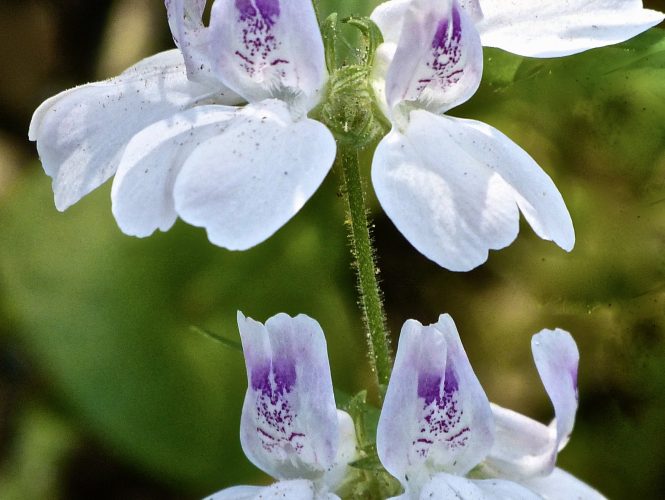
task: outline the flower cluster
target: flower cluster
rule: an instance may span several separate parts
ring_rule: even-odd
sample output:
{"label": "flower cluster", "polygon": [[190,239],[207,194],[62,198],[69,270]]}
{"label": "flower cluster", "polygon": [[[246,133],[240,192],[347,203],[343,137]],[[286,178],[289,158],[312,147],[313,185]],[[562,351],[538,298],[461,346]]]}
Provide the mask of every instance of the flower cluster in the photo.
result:
{"label": "flower cluster", "polygon": [[[554,407],[555,419],[549,427],[525,416],[489,402],[469,363],[451,316],[441,315],[437,323],[425,326],[414,320],[407,321],[402,329],[393,372],[379,419],[376,440],[378,457],[386,470],[400,482],[405,491],[398,499],[499,498],[539,499],[603,499],[598,492],[555,466],[557,454],[566,444],[573,427],[578,402],[577,375],[579,356],[574,340],[563,330],[544,330],[532,337],[532,351],[539,374]],[[248,387],[242,412],[240,437],[243,449],[251,462],[279,481],[268,487],[238,486],[217,492],[207,500],[232,500],[282,498],[301,500],[340,498],[334,493],[343,485],[358,454],[354,425],[348,414],[336,409],[323,331],[316,321],[303,315],[292,318],[284,314],[275,315],[263,325],[238,313],[238,322],[247,367]]]}
{"label": "flower cluster", "polygon": [[[322,183],[338,154],[335,133],[349,124],[328,122],[348,110],[324,113],[330,82],[357,83],[326,60],[332,41],[323,39],[311,0],[213,0],[208,25],[203,20],[207,0],[164,0],[176,48],[144,59],[117,77],[67,90],[44,102],[34,113],[28,136],[36,142],[45,172],[52,177],[56,208],[64,210],[112,177],[112,211],[122,232],[141,237],[169,229],[178,218],[205,229],[212,244],[241,251],[263,242],[294,216]],[[359,443],[358,423],[335,403],[324,334],[318,323],[309,317],[278,314],[262,324],[237,313],[249,383],[242,411],[240,439],[247,458],[277,481],[269,486],[236,486],[216,493],[208,500],[291,499],[338,499],[344,488],[363,479],[356,471],[359,460],[374,458],[401,489],[398,499],[601,499],[603,495],[555,466],[557,454],[568,442],[578,406],[577,375],[579,356],[574,340],[565,330],[544,330],[533,336],[531,353],[556,415],[549,427],[489,401],[471,367],[452,319],[445,314],[429,327],[411,319],[404,324],[376,432],[375,449]],[[520,212],[538,236],[570,251],[575,243],[573,224],[563,198],[550,178],[529,154],[491,125],[445,114],[472,97],[481,84],[484,45],[531,57],[559,57],[626,40],[664,20],[663,14],[644,8],[639,0],[524,0],[390,0],[378,6],[365,24],[379,29],[384,39],[372,50],[358,86],[368,108],[347,115],[377,112],[390,129],[377,143],[371,166],[372,185],[384,211],[414,248],[444,268],[464,272],[484,263],[489,251],[506,247],[518,236]]]}
{"label": "flower cluster", "polygon": [[[215,0],[207,27],[202,21],[206,0],[166,0],[169,25],[178,48],[147,58],[115,78],[65,91],[40,105],[33,117],[28,136],[36,142],[45,172],[52,177],[57,209],[64,210],[114,175],[112,194],[113,213],[122,231],[139,237],[170,229],[178,217],[206,229],[211,243],[230,249],[244,250],[265,240],[295,215],[319,186],[334,162],[336,147],[331,131],[308,115],[322,100],[327,79],[323,43],[311,0]],[[550,178],[527,153],[494,128],[480,122],[449,117],[442,114],[472,97],[482,76],[482,44],[534,57],[561,56],[627,39],[663,20],[662,14],[643,9],[639,1],[590,2],[537,0],[524,3],[504,0],[392,0],[380,5],[371,16],[380,28],[386,41],[378,50],[372,81],[378,104],[392,124],[392,130],[376,147],[371,178],[380,204],[397,227],[420,252],[449,270],[466,271],[485,262],[489,250],[506,247],[517,237],[520,210],[538,235],[570,251],[575,241],[572,222],[562,198]]]}

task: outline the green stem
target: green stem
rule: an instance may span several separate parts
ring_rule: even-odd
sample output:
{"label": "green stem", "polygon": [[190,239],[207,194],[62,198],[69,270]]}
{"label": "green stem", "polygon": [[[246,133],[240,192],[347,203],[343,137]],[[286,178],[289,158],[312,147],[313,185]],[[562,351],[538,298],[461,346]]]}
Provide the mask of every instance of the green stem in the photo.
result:
{"label": "green stem", "polygon": [[369,229],[364,192],[359,168],[358,149],[353,146],[338,143],[338,153],[337,162],[343,175],[343,191],[346,202],[351,244],[357,272],[360,303],[363,313],[368,339],[370,361],[378,382],[380,398],[384,396],[390,376],[392,364],[389,335],[386,326],[384,307],[377,277],[378,273]]}

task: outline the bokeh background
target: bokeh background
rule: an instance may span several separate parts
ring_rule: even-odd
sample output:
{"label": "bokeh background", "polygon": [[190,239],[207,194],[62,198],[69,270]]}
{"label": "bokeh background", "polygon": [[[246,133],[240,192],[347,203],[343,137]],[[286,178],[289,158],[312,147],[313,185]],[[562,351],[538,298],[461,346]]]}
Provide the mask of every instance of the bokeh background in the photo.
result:
{"label": "bokeh background", "polygon": [[[0,0],[0,393],[0,499],[195,499],[232,484],[268,481],[244,457],[239,446],[238,423],[246,383],[242,355],[190,329],[194,324],[237,340],[236,310],[262,321],[278,312],[305,313],[319,320],[327,335],[335,387],[349,395],[370,384],[339,190],[339,173],[334,171],[300,214],[268,241],[245,253],[232,252],[210,246],[203,231],[178,222],[173,230],[140,240],[122,235],[111,216],[109,183],[62,214],[54,208],[50,184],[26,135],[31,114],[41,101],[65,88],[113,75],[146,55],[173,47],[161,0]],[[578,244],[570,255],[536,237],[525,224],[516,242],[470,274],[443,271],[414,250],[384,216],[368,188],[390,327],[395,338],[407,318],[433,323],[442,311],[453,314],[473,365],[491,400],[547,422],[553,414],[530,357],[530,335],[548,326],[571,330],[581,348],[580,408],[573,438],[558,463],[613,498],[662,498],[665,493],[665,137],[665,33],[657,29],[630,42],[560,60],[529,60],[487,49],[485,81],[477,95],[453,114],[481,119],[501,129],[534,156],[556,182],[566,200],[576,226]],[[368,14],[376,2],[320,0],[321,13]],[[644,3],[665,11],[663,0]],[[364,167],[369,175],[370,149]]]}

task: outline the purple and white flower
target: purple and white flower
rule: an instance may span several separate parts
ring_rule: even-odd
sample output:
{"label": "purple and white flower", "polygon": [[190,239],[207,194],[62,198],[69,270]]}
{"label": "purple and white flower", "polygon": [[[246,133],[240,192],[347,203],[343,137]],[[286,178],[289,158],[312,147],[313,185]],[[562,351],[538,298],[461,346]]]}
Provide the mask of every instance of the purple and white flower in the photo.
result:
{"label": "purple and white flower", "polygon": [[165,0],[169,22],[178,49],[157,54],[142,61],[115,78],[74,88],[45,101],[34,113],[28,136],[36,142],[45,172],[52,177],[56,208],[63,211],[115,174],[112,191],[113,214],[123,232],[141,237],[169,229],[179,217],[194,225],[205,227],[211,242],[230,249],[245,249],[264,241],[296,214],[321,183],[334,161],[336,146],[332,135],[324,125],[307,117],[307,113],[319,102],[327,77],[322,39],[311,0],[215,0],[208,27],[202,19],[207,0]]}
{"label": "purple and white flower", "polygon": [[405,491],[398,499],[539,499],[603,499],[602,495],[567,473],[555,467],[557,453],[565,446],[573,427],[578,402],[577,375],[579,356],[575,343],[570,334],[562,330],[543,330],[532,338],[532,351],[538,371],[555,410],[555,419],[549,427],[525,416],[490,403],[470,365],[452,318],[442,314],[437,323],[425,326],[414,320],[407,321],[402,329],[393,372],[387,391],[377,430],[377,449],[379,457],[387,471],[401,482]]}
{"label": "purple and white flower", "polygon": [[482,45],[498,47],[520,54],[539,57],[561,56],[625,40],[661,22],[664,14],[642,8],[641,0],[617,0],[604,2],[543,0],[518,2],[511,0],[392,0],[379,5],[372,15],[384,35],[384,43],[378,49],[373,82],[374,90],[393,126],[391,132],[378,144],[372,167],[373,185],[382,207],[402,234],[423,254],[443,267],[457,271],[470,270],[486,261],[489,250],[507,247],[518,235],[520,210],[539,237],[553,242],[568,251],[573,248],[575,237],[571,218],[560,194],[551,179],[527,153],[496,129],[478,121],[455,118],[442,114],[469,99],[479,87],[483,68]]}
{"label": "purple and white flower", "polygon": [[336,408],[324,334],[318,323],[305,315],[291,316],[279,314],[267,320],[264,325],[238,313],[238,322],[247,369],[248,387],[242,411],[240,437],[242,447],[250,462],[279,481],[268,487],[237,486],[222,490],[206,500],[292,499],[297,500],[331,500],[340,498],[333,492],[344,482],[348,463],[354,460],[357,454],[354,424],[348,414]]}

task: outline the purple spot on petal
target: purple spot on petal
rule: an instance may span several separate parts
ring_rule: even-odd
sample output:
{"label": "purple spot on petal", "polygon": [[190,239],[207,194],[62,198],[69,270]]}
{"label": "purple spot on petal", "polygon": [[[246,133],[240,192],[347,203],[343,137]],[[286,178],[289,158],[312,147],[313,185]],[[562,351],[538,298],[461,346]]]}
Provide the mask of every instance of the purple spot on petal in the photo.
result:
{"label": "purple spot on petal", "polygon": [[457,83],[463,76],[465,69],[464,55],[462,41],[462,20],[459,9],[453,4],[450,18],[444,18],[440,20],[431,43],[431,59],[425,64],[431,71],[431,75],[423,75],[418,81],[417,92],[423,92],[430,84],[444,89]]}
{"label": "purple spot on petal", "polygon": [[282,454],[286,449],[290,452],[300,453],[304,450],[306,443],[306,435],[296,428],[298,414],[293,405],[295,387],[297,380],[295,365],[292,359],[283,358],[275,360],[253,367],[251,373],[251,387],[255,394],[255,414],[256,430],[264,450],[268,453]]}
{"label": "purple spot on petal", "polygon": [[453,41],[458,44],[461,39],[461,20],[459,11],[455,8],[452,9],[452,24],[450,20],[445,18],[440,21],[436,32],[432,42],[432,49],[435,50],[440,49],[447,53],[451,51],[451,42]]}
{"label": "purple spot on petal", "polygon": [[235,0],[235,5],[241,16],[241,17],[254,17],[256,14],[256,10],[252,4],[251,0]]}
{"label": "purple spot on petal", "polygon": [[256,0],[256,5],[259,11],[264,19],[271,24],[274,24],[275,20],[280,14],[280,5],[279,0]]}
{"label": "purple spot on petal", "polygon": [[459,383],[457,375],[451,365],[450,357],[443,378],[435,373],[420,373],[418,380],[418,396],[422,401],[422,406],[420,420],[420,428],[412,442],[413,459],[424,460],[429,455],[430,449],[434,446],[443,446],[451,450],[462,448],[466,445],[470,429],[461,421],[465,411],[459,406]]}
{"label": "purple spot on petal", "polygon": [[420,373],[418,379],[418,397],[425,399],[425,405],[427,405],[439,397],[441,381],[441,376],[434,373]]}
{"label": "purple spot on petal", "polygon": [[452,397],[453,394],[458,391],[459,385],[458,381],[457,376],[453,370],[447,367],[444,381],[444,394],[448,397]]}
{"label": "purple spot on petal", "polygon": [[288,60],[278,55],[283,43],[275,35],[274,28],[281,13],[279,0],[257,0],[253,3],[249,0],[235,0],[235,5],[238,12],[237,24],[239,25],[239,48],[235,53],[241,68],[251,77],[263,74],[267,69],[274,75],[264,75],[264,79],[271,76],[284,77],[286,74],[284,69],[275,70],[271,68],[288,64]]}
{"label": "purple spot on petal", "polygon": [[269,380],[271,368],[269,363],[264,364],[252,367],[251,374],[251,386],[253,390],[265,392],[267,390],[269,390]]}
{"label": "purple spot on petal", "polygon": [[273,363],[273,368],[275,375],[275,382],[279,391],[290,392],[295,384],[296,380],[296,373],[295,366],[292,360],[287,359],[285,360],[275,360]]}

